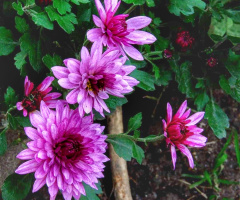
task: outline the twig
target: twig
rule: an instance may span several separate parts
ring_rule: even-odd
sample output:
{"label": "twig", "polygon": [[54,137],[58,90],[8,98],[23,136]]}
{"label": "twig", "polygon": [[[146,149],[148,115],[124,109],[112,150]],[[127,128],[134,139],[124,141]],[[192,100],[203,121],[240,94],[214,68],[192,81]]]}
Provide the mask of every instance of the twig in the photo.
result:
{"label": "twig", "polygon": [[157,108],[159,104],[160,100],[162,96],[165,91],[166,87],[164,87],[157,100],[157,102],[152,114],[151,116],[153,119],[156,113]]}
{"label": "twig", "polygon": [[[112,145],[110,143],[109,146],[109,151],[111,162],[112,175],[114,191],[114,195],[116,200],[132,200],[131,192],[130,188],[129,179],[127,168],[127,164],[125,160],[124,159],[119,157],[115,152]],[[122,111],[122,107],[117,107],[116,110],[111,116],[107,118],[108,120],[108,131],[110,135],[114,135],[123,132],[123,126]]]}

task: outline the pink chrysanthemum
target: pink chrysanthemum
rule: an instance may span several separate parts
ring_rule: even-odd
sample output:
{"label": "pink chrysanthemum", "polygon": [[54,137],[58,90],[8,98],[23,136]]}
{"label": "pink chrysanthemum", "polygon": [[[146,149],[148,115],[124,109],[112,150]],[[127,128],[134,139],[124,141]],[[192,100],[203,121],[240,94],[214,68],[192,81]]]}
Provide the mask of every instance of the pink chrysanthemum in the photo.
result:
{"label": "pink chrysanthemum", "polygon": [[190,34],[189,31],[182,31],[178,33],[177,32],[176,44],[178,44],[181,48],[182,51],[187,51],[185,50],[191,49],[192,46],[195,40]]}
{"label": "pink chrysanthemum", "polygon": [[24,84],[24,93],[25,95],[22,101],[17,103],[16,105],[18,110],[23,110],[23,114],[26,118],[27,114],[39,109],[40,105],[40,103],[42,100],[51,108],[55,108],[56,106],[57,98],[61,96],[61,93],[56,92],[50,93],[52,89],[52,87],[50,87],[51,84],[54,79],[54,77],[46,77],[40,85],[38,85],[38,87],[34,89],[34,85],[28,78],[28,76],[26,76]]}
{"label": "pink chrysanthemum", "polygon": [[65,200],[71,200],[72,198],[79,199],[81,194],[86,195],[85,190],[82,183],[83,182],[89,185],[93,188],[97,189],[95,184],[99,181],[96,179],[104,177],[102,173],[104,166],[103,162],[110,160],[104,155],[107,147],[105,140],[107,136],[102,134],[104,127],[97,124],[93,124],[90,116],[80,118],[77,110],[71,110],[68,105],[64,106],[62,102],[58,101],[56,107],[56,111],[50,110],[42,100],[40,108],[40,111],[33,112],[30,116],[30,121],[35,128],[25,127],[25,132],[32,141],[27,143],[28,148],[19,153],[16,157],[22,160],[29,160],[22,164],[17,168],[16,173],[21,174],[26,174],[35,172],[35,179],[32,192],[36,192],[45,184],[47,184],[51,200],[55,200],[58,190],[61,190]]}
{"label": "pink chrysanthemum", "polygon": [[204,112],[198,112],[194,114],[189,117],[191,110],[192,109],[188,109],[185,113],[185,111],[187,107],[187,101],[185,100],[180,107],[175,115],[172,118],[172,108],[170,104],[168,102],[167,107],[167,123],[164,119],[163,121],[163,127],[167,145],[171,144],[171,153],[173,165],[174,170],[177,157],[176,150],[176,146],[181,152],[187,156],[189,163],[190,167],[193,168],[194,166],[194,162],[191,153],[187,147],[184,145],[187,145],[193,147],[202,147],[206,145],[207,138],[204,136],[200,134],[203,130],[203,129],[197,127],[195,124],[199,122],[204,116]]}
{"label": "pink chrysanthemum", "polygon": [[134,59],[139,60],[143,60],[143,56],[141,54],[137,49],[132,46],[134,44],[141,45],[146,44],[150,44],[156,41],[156,37],[147,32],[138,30],[148,26],[151,22],[151,18],[144,16],[140,16],[131,18],[127,20],[125,19],[130,15],[126,14],[122,14],[114,16],[116,12],[120,5],[121,1],[115,0],[104,0],[105,9],[99,0],[95,0],[95,2],[100,18],[94,15],[93,16],[93,20],[95,24],[98,28],[91,29],[87,33],[87,38],[92,42],[99,42],[105,46],[112,47],[116,47],[120,49],[123,55],[127,54]]}
{"label": "pink chrysanthemum", "polygon": [[126,57],[118,58],[121,54],[119,50],[109,49],[102,54],[102,46],[95,43],[93,43],[90,54],[86,47],[83,47],[81,51],[81,61],[71,58],[64,60],[65,67],[56,66],[52,68],[53,73],[59,80],[58,82],[61,87],[72,90],[66,97],[67,102],[71,104],[79,103],[79,113],[81,117],[86,113],[92,113],[92,108],[99,112],[104,117],[103,110],[110,112],[104,100],[109,98],[109,94],[119,97],[123,97],[123,93],[124,94],[134,91],[132,87],[140,83],[135,79],[127,75],[135,69],[135,66],[128,65],[124,65]]}

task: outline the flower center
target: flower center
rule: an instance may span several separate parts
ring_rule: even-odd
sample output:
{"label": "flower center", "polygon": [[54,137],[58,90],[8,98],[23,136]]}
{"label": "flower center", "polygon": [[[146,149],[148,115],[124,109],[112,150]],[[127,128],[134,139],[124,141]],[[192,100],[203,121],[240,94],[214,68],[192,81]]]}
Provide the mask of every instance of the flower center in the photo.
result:
{"label": "flower center", "polygon": [[185,135],[187,131],[185,125],[181,124],[180,125],[180,133],[184,135]]}
{"label": "flower center", "polygon": [[71,159],[75,158],[79,155],[81,148],[81,146],[79,142],[73,139],[68,139],[64,141],[56,144],[56,147],[54,149],[55,153],[58,157],[62,158],[66,157],[67,159]]}
{"label": "flower center", "polygon": [[122,34],[126,35],[127,28],[127,24],[125,20],[126,16],[122,16],[118,15],[118,16],[113,17],[109,23],[108,23],[107,27],[111,32],[113,35],[117,35],[118,36]]}
{"label": "flower center", "polygon": [[31,112],[35,110],[39,109],[41,100],[42,100],[43,96],[40,91],[36,90],[32,92],[29,96],[25,97],[24,98],[22,102],[22,106],[29,112]]}
{"label": "flower center", "polygon": [[104,80],[103,78],[98,80],[93,79],[89,78],[87,83],[87,87],[89,91],[93,91],[96,95],[99,91],[100,90],[104,90],[105,84],[104,85]]}

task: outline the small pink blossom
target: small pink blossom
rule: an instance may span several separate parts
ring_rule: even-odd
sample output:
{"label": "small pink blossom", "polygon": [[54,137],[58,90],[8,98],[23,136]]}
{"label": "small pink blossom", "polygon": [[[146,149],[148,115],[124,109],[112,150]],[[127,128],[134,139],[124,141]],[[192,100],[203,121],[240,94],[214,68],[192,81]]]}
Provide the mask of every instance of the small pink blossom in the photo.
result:
{"label": "small pink blossom", "polygon": [[172,108],[170,104],[168,102],[167,107],[167,122],[164,120],[162,120],[163,124],[164,134],[166,138],[166,143],[171,146],[171,153],[173,165],[174,170],[177,157],[176,151],[176,147],[185,155],[187,156],[189,163],[190,167],[192,168],[194,167],[194,163],[193,158],[190,151],[189,150],[185,145],[187,145],[193,147],[202,147],[206,145],[207,138],[204,136],[200,134],[203,130],[195,125],[196,124],[204,117],[204,112],[198,112],[194,114],[189,117],[191,110],[189,108],[186,112],[187,105],[187,101],[185,100],[180,107],[175,115],[172,118]]}
{"label": "small pink blossom", "polygon": [[97,111],[104,117],[103,110],[110,112],[104,100],[109,98],[109,95],[120,97],[125,97],[122,95],[133,91],[132,87],[140,83],[135,79],[129,76],[128,76],[135,68],[135,66],[129,65],[124,65],[126,57],[118,58],[121,54],[118,49],[109,49],[102,54],[102,45],[98,45],[96,42],[92,46],[90,54],[86,47],[83,47],[81,51],[81,61],[71,58],[63,60],[66,67],[56,66],[52,68],[53,74],[58,80],[59,85],[64,88],[71,90],[66,97],[66,99],[69,104],[79,103],[79,113],[81,117],[86,113],[92,113],[93,108]]}
{"label": "small pink blossom", "polygon": [[28,78],[28,76],[26,76],[24,84],[24,93],[25,95],[22,101],[17,103],[16,105],[18,110],[23,110],[23,114],[26,118],[27,114],[39,109],[40,105],[40,103],[42,100],[51,108],[55,108],[56,106],[57,98],[61,96],[61,93],[55,92],[50,93],[52,89],[52,87],[50,87],[51,84],[54,79],[54,77],[49,77],[51,76],[46,77],[43,81],[38,87],[34,89],[34,85]]}
{"label": "small pink blossom", "polygon": [[15,172],[21,174],[35,173],[35,179],[32,192],[36,192],[46,184],[50,195],[50,200],[55,200],[58,192],[60,189],[65,200],[71,200],[72,198],[79,199],[81,194],[86,195],[86,193],[82,183],[84,182],[93,188],[97,189],[95,183],[97,183],[99,178],[104,177],[103,173],[104,164],[102,163],[109,160],[104,154],[107,147],[105,140],[107,136],[102,134],[104,127],[97,124],[93,124],[90,116],[80,118],[77,110],[71,110],[68,105],[64,106],[63,102],[58,101],[56,105],[56,111],[50,110],[45,103],[41,100],[40,111],[33,112],[30,116],[30,120],[34,128],[30,127],[25,127],[25,133],[32,141],[27,143],[28,148],[20,152],[16,157],[22,160],[28,160],[19,166]]}
{"label": "small pink blossom", "polygon": [[176,44],[178,44],[181,48],[182,51],[188,51],[186,50],[191,49],[193,44],[195,40],[190,34],[189,31],[182,31],[178,33],[177,32]]}
{"label": "small pink blossom", "polygon": [[151,44],[156,41],[156,37],[147,32],[139,30],[147,26],[151,23],[152,19],[148,17],[144,16],[139,16],[131,18],[127,20],[125,19],[130,15],[126,14],[121,14],[114,16],[120,5],[121,1],[115,0],[104,0],[105,9],[100,1],[101,0],[95,0],[95,2],[100,18],[94,15],[93,16],[93,20],[95,24],[98,28],[91,29],[87,33],[87,38],[92,42],[99,42],[105,46],[112,47],[116,47],[122,52],[122,56],[128,54],[132,58],[138,60],[143,60],[143,57],[139,51],[131,45],[138,45]]}
{"label": "small pink blossom", "polygon": [[206,64],[210,67],[213,67],[217,65],[218,64],[218,60],[216,58],[212,57],[211,57],[207,60]]}

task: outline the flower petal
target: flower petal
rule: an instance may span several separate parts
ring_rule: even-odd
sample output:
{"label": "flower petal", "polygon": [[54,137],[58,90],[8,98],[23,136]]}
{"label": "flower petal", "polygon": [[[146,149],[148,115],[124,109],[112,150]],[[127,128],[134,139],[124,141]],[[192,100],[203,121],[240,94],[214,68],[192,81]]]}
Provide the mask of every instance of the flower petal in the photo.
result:
{"label": "flower petal", "polygon": [[189,120],[191,121],[186,124],[186,126],[189,126],[194,125],[200,121],[204,116],[205,112],[198,112],[190,116],[187,120],[188,122]]}
{"label": "flower petal", "polygon": [[167,124],[169,124],[172,120],[172,108],[170,104],[168,102],[167,105]]}
{"label": "flower petal", "polygon": [[174,115],[173,119],[176,119],[181,117],[185,111],[187,107],[187,100],[185,100],[181,105],[178,110],[176,114]]}
{"label": "flower petal", "polygon": [[55,66],[51,68],[52,71],[54,75],[57,79],[66,78],[67,78],[69,73],[70,73],[68,69],[69,68],[59,66]]}
{"label": "flower petal", "polygon": [[194,167],[194,163],[193,158],[191,153],[187,147],[181,144],[176,145],[178,148],[183,154],[187,156],[189,163],[190,167],[193,168]]}
{"label": "flower petal", "polygon": [[173,166],[173,169],[175,169],[175,167],[177,156],[175,146],[171,145],[171,154]]}
{"label": "flower petal", "polygon": [[123,44],[122,45],[123,50],[127,53],[125,54],[127,54],[132,58],[136,60],[144,60],[142,55],[137,49],[130,45],[127,46]]}
{"label": "flower petal", "polygon": [[73,89],[77,87],[79,85],[71,83],[68,78],[62,78],[58,80],[59,85],[64,88],[67,89]]}
{"label": "flower petal", "polygon": [[28,161],[27,161],[22,164],[16,169],[15,173],[20,174],[26,174],[30,173],[35,172],[39,165],[35,160],[30,160]]}
{"label": "flower petal", "polygon": [[147,26],[151,23],[152,19],[148,17],[144,16],[139,16],[131,18],[126,21],[128,29],[133,29],[138,30],[136,29],[141,29]]}

